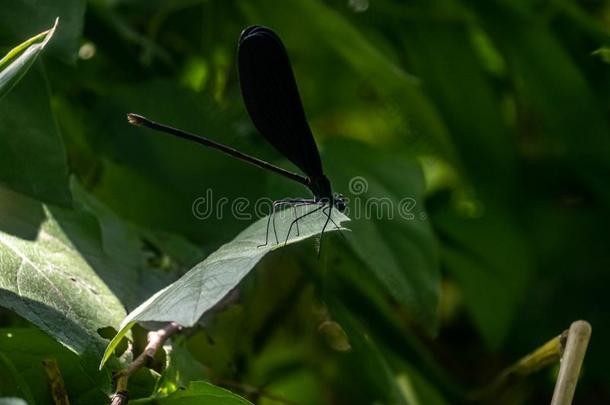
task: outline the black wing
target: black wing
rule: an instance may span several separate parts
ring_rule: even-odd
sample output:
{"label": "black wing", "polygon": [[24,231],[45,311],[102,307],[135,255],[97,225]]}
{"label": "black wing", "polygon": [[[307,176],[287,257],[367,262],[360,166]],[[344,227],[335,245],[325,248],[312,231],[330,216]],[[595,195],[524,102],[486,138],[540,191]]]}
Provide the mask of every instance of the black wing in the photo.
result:
{"label": "black wing", "polygon": [[248,112],[256,128],[275,148],[303,171],[309,178],[320,178],[323,174],[319,153],[306,118],[288,56],[280,38],[269,28],[258,26],[252,26],[241,32],[238,49],[238,61],[239,75],[242,94]]}

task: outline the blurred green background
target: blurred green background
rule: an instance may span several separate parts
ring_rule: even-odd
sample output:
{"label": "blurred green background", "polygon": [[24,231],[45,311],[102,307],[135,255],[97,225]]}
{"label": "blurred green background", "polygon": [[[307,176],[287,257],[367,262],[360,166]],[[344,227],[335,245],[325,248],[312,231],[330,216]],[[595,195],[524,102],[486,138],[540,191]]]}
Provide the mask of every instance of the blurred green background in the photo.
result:
{"label": "blurred green background", "polygon": [[[315,241],[283,249],[265,259],[240,287],[237,299],[175,344],[173,367],[141,378],[131,398],[167,394],[191,380],[209,380],[257,403],[338,404],[446,404],[466,402],[470,393],[489,384],[502,369],[567,328],[576,318],[590,321],[594,331],[574,403],[610,403],[609,342],[610,220],[610,2],[601,0],[443,0],[429,1],[355,0],[220,1],[184,0],[17,0],[0,8],[0,44],[5,52],[60,20],[55,36],[26,76],[0,102],[1,233],[36,242],[40,206],[61,225],[74,249],[90,263],[128,311],[253,222],[228,216],[198,220],[191,206],[210,189],[215,199],[308,196],[304,189],[218,153],[126,124],[125,113],[132,112],[206,136],[290,169],[294,169],[254,130],[242,103],[235,63],[236,41],[242,28],[255,23],[273,28],[286,44],[308,117],[334,189],[355,200],[371,197],[415,200],[407,215],[367,219],[353,213],[346,242],[334,235],[325,239],[323,257],[315,260]],[[99,351],[76,350],[77,356],[36,331],[38,327],[65,345],[67,338],[52,332],[62,311],[43,321],[22,304],[25,294],[3,299],[2,333],[22,333],[18,347],[0,346],[0,396],[20,396],[33,403],[51,403],[40,369],[19,373],[38,356],[58,356],[94,375],[83,387],[71,365],[62,369],[73,403],[94,403],[113,390],[108,376],[95,374]],[[518,379],[488,402],[498,404],[550,403],[557,367],[551,367],[524,379]],[[365,194],[353,193],[349,181],[358,175],[367,181]],[[35,232],[25,236],[24,222]]]}

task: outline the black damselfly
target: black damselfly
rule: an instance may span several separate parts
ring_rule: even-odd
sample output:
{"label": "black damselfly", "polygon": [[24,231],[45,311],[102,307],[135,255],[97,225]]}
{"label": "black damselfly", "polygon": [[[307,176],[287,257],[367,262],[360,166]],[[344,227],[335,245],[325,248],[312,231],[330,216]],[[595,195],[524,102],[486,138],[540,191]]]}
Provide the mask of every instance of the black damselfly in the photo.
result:
{"label": "black damselfly", "polygon": [[[271,29],[260,26],[251,26],[242,31],[239,41],[237,54],[240,84],[243,99],[250,117],[258,131],[282,154],[304,172],[306,176],[300,175],[201,136],[154,122],[140,115],[129,113],[128,120],[131,124],[151,128],[219,150],[229,155],[297,182],[309,188],[313,195],[312,199],[283,199],[274,202],[271,214],[268,219],[264,246],[268,245],[270,223],[277,209],[309,205],[319,206],[297,217],[291,222],[286,237],[286,242],[294,225],[298,236],[298,221],[321,210],[327,217],[321,232],[321,240],[330,221],[338,228],[331,216],[332,207],[343,213],[346,207],[346,200],[341,194],[333,194],[330,182],[324,174],[318,149],[307,121],[289,59],[284,46],[279,37]],[[276,243],[279,243],[274,218],[273,227]]]}

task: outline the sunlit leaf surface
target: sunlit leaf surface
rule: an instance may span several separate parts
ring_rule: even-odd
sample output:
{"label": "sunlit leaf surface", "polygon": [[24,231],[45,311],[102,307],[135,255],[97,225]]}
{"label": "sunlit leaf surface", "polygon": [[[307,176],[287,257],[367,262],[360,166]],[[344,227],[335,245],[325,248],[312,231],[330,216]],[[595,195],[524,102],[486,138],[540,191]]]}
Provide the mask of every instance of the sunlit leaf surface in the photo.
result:
{"label": "sunlit leaf surface", "polygon": [[[107,347],[102,364],[107,360],[118,343],[135,322],[155,321],[160,322],[175,322],[186,327],[194,326],[202,315],[216,304],[240,282],[266,254],[283,246],[301,241],[319,234],[326,224],[328,217],[320,205],[303,207],[295,212],[290,208],[276,213],[276,230],[279,241],[275,240],[272,220],[269,232],[267,233],[268,217],[261,218],[241,233],[232,241],[224,245],[200,263],[195,266],[177,281],[155,294],[128,315],[121,323],[118,334]],[[349,219],[333,208],[332,215],[325,232],[340,230],[339,225]],[[292,215],[307,215],[292,226],[294,220]],[[268,236],[268,243],[262,246]],[[310,255],[317,255],[313,249]],[[298,236],[296,227],[297,223],[299,228]]]}

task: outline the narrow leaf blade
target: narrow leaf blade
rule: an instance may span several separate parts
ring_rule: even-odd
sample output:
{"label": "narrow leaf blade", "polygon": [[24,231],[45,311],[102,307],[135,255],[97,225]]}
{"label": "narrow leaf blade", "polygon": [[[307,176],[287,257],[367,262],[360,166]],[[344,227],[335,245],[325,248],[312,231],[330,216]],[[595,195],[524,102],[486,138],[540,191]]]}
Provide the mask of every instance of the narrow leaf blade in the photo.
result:
{"label": "narrow leaf blade", "polygon": [[0,61],[0,99],[14,87],[27,72],[33,64],[41,52],[53,36],[58,25],[59,18],[57,18],[53,27],[25,41],[10,51]]}

